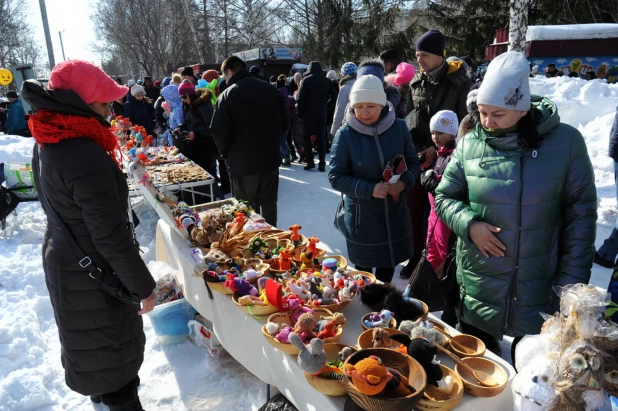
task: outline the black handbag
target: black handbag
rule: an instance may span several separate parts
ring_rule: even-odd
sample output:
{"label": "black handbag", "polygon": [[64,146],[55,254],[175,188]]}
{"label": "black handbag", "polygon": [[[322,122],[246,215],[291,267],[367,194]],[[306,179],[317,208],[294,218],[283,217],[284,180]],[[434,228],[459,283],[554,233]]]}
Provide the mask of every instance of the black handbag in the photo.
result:
{"label": "black handbag", "polygon": [[[35,183],[40,201],[48,213],[47,216],[60,232],[64,234],[65,238],[72,249],[78,260],[79,266],[88,271],[90,277],[94,280],[98,282],[107,293],[116,299],[126,304],[139,305],[141,300],[129,291],[115,272],[110,266],[105,270],[101,270],[83,251],[79,246],[70,232],[49,201],[40,178],[40,172],[39,145],[35,144],[33,155],[33,162],[32,166],[34,175],[36,176]],[[132,225],[128,223],[128,229],[132,229]],[[36,184],[37,178],[40,184]]]}
{"label": "black handbag", "polygon": [[[410,297],[420,300],[427,304],[429,308],[429,312],[442,311],[449,306],[453,306],[456,302],[457,285],[454,270],[455,261],[452,252],[453,248],[450,240],[455,236],[451,233],[451,239],[449,239],[449,254],[445,260],[444,267],[444,275],[441,280],[437,277],[430,263],[427,259],[427,249],[423,250],[422,255],[409,280],[409,284],[411,288]],[[428,243],[431,242],[435,229],[435,224],[433,231]]]}

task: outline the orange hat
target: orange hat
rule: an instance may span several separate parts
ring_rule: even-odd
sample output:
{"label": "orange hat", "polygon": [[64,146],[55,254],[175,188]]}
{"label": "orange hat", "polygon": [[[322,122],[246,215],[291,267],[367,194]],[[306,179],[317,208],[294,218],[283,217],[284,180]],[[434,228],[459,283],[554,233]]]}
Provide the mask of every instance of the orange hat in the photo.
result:
{"label": "orange hat", "polygon": [[67,60],[56,65],[53,69],[50,76],[48,87],[53,90],[71,90],[78,94],[81,99],[87,104],[95,102],[112,102],[127,95],[129,89],[125,86],[118,85],[115,81],[100,68],[90,62],[79,60]]}

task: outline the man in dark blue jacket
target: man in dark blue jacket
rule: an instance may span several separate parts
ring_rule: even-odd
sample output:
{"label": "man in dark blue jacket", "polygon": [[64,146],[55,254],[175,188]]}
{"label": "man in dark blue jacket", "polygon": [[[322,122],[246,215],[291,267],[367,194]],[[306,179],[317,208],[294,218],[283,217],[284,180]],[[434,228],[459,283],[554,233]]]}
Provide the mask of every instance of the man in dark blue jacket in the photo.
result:
{"label": "man in dark blue jacket", "polygon": [[311,136],[315,134],[319,157],[319,171],[325,172],[325,164],[327,125],[327,117],[328,109],[334,109],[337,98],[337,93],[331,81],[325,77],[320,63],[316,61],[311,61],[307,70],[308,76],[302,80],[300,88],[298,100],[298,117],[303,119],[303,137],[305,149],[305,159],[307,163],[305,170],[310,170],[315,168],[312,148]]}
{"label": "man in dark blue jacket", "polygon": [[277,207],[279,168],[281,163],[280,142],[281,136],[289,127],[289,119],[283,98],[278,90],[267,82],[255,78],[247,69],[246,63],[238,57],[232,55],[222,63],[221,70],[226,81],[227,87],[217,100],[211,125],[211,129],[219,153],[226,159],[231,185],[232,195],[237,199],[259,204],[259,212],[269,224],[277,226]]}
{"label": "man in dark blue jacket", "polygon": [[[605,240],[602,246],[600,247],[595,255],[594,262],[606,268],[613,268],[618,254],[618,218],[616,224],[609,238]],[[610,132],[609,155],[614,161],[615,178],[618,178],[618,107],[617,107],[611,131]],[[618,202],[618,185],[616,185],[616,196]]]}
{"label": "man in dark blue jacket", "polygon": [[5,132],[10,135],[23,135],[26,130],[27,132],[27,125],[25,119],[25,114],[21,100],[16,91],[9,91],[6,96],[10,103],[7,113],[6,122],[4,126]]}

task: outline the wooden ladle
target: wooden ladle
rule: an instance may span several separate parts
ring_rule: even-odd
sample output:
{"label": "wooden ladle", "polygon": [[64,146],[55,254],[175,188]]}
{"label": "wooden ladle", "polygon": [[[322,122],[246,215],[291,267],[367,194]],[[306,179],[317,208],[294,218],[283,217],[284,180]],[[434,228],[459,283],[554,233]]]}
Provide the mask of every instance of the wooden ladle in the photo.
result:
{"label": "wooden ladle", "polygon": [[453,354],[446,349],[437,344],[434,344],[438,349],[447,355],[452,359],[459,365],[461,366],[474,376],[475,379],[482,385],[488,387],[495,387],[499,385],[497,381],[490,375],[481,371],[475,370],[463,361]]}
{"label": "wooden ladle", "polygon": [[453,339],[453,337],[445,330],[438,327],[434,326],[434,329],[450,339],[450,344],[454,346],[454,348],[464,353],[469,355],[473,355],[477,354],[474,350],[470,348],[463,345],[457,341]]}

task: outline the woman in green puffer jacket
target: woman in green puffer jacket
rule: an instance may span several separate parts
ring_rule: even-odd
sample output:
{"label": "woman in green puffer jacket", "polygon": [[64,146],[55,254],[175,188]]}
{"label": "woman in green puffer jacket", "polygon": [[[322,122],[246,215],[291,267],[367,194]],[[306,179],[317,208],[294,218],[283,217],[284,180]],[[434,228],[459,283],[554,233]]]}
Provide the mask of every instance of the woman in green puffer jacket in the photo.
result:
{"label": "woman in green puffer jacket", "polygon": [[551,286],[589,282],[594,254],[597,208],[594,174],[583,137],[576,129],[560,122],[556,105],[547,99],[531,95],[528,81],[529,65],[522,53],[508,52],[493,60],[479,89],[477,100],[481,121],[459,143],[436,191],[436,210],[439,216],[459,237],[457,247],[457,279],[460,291],[458,313],[463,331],[483,339],[491,351],[500,351],[498,342],[505,334],[516,337],[513,347],[523,335],[539,333],[543,320],[539,312],[554,313],[556,299]]}

